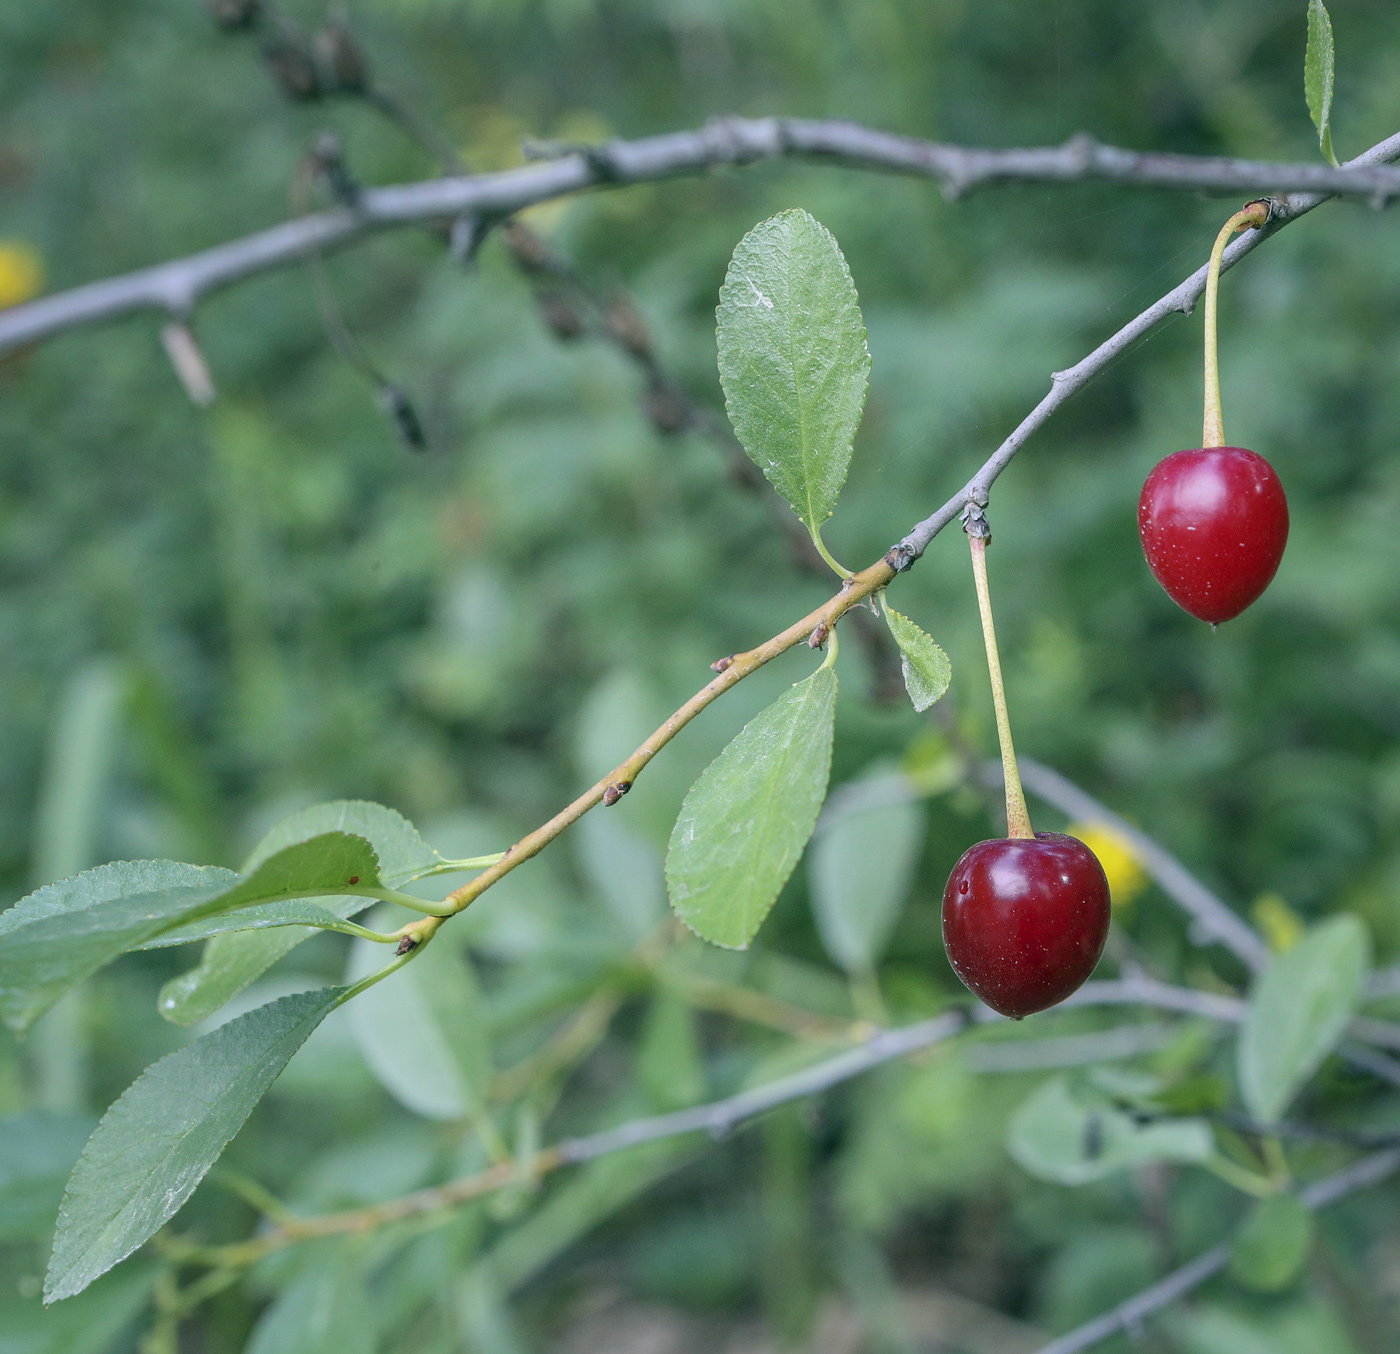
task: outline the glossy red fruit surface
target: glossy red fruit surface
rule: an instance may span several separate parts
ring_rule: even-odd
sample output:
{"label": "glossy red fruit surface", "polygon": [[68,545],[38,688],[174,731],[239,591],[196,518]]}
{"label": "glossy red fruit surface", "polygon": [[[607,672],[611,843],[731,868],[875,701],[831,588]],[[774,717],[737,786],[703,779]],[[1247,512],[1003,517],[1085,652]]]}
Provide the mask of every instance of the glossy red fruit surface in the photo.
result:
{"label": "glossy red fruit surface", "polygon": [[1090,975],[1102,953],[1109,927],[1110,895],[1104,872],[1093,852],[1079,840],[1059,833],[1040,833],[1034,837],[985,840],[971,847],[954,866],[945,889],[942,913],[944,943],[952,966],[965,985],[986,1004],[1004,1015],[1019,1018],[1056,1004],[1078,988]]}
{"label": "glossy red fruit surface", "polygon": [[1264,458],[1243,448],[1222,447],[1181,451],[1163,459],[1150,474],[1140,496],[1138,516],[1141,541],[1151,571],[1169,595],[1188,613],[1213,625],[1234,618],[1259,597],[1276,574],[1287,541],[1289,520],[1286,498],[1277,474]]}

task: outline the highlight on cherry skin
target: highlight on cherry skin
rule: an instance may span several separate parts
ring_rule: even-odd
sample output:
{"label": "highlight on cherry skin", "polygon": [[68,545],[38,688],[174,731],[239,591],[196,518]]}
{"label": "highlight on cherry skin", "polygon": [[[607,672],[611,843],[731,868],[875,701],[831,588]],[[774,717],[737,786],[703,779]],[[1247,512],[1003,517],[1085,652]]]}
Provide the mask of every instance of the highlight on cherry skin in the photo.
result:
{"label": "highlight on cherry skin", "polygon": [[1149,568],[1170,597],[1192,616],[1215,625],[1238,616],[1262,594],[1277,572],[1288,539],[1289,517],[1286,495],[1275,471],[1264,458],[1242,447],[1211,447],[1177,452],[1161,461],[1150,474],[1139,497],[1138,518],[1140,536]]}
{"label": "highlight on cherry skin", "polygon": [[1110,891],[1104,871],[1090,848],[1072,836],[1040,832],[1033,837],[1011,837],[978,842],[957,861],[945,888],[942,909],[943,938],[950,962],[961,981],[988,1006],[1003,1015],[1019,1019],[1059,1003],[1084,983],[1102,955],[1110,922]]}

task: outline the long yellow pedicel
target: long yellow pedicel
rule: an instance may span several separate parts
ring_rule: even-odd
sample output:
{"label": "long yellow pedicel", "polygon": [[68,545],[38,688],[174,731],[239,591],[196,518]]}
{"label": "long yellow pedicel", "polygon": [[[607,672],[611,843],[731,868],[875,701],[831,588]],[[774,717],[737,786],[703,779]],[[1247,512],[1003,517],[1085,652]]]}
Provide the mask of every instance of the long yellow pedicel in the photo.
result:
{"label": "long yellow pedicel", "polygon": [[975,580],[1000,744],[1006,799],[1008,838],[1034,838],[1030,822],[1011,737],[1007,707],[991,608],[985,560],[986,537],[970,529],[969,534]]}
{"label": "long yellow pedicel", "polygon": [[1219,276],[1224,251],[1229,240],[1236,232],[1247,228],[1263,226],[1269,219],[1270,209],[1267,203],[1261,201],[1250,204],[1228,220],[1217,236],[1209,262],[1205,293],[1204,312],[1205,343],[1204,348],[1204,421],[1202,447],[1207,449],[1224,446],[1217,345],[1217,321]]}

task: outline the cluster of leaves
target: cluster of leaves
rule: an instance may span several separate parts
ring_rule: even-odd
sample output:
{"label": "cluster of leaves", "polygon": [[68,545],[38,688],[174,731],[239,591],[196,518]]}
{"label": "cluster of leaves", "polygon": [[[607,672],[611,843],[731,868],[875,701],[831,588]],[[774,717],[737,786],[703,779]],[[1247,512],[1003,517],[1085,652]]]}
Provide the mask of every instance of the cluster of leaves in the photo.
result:
{"label": "cluster of leaves", "polygon": [[[222,407],[198,423],[143,327],[69,336],[4,368],[1,851],[11,898],[98,861],[152,854],[233,864],[287,810],[340,793],[400,805],[452,856],[497,850],[610,767],[703,679],[709,661],[777,630],[825,594],[790,565],[766,504],[727,483],[723,460],[698,436],[659,439],[638,411],[635,374],[595,345],[554,346],[492,242],[469,277],[442,259],[437,242],[405,234],[331,265],[359,331],[417,381],[442,459],[408,463],[324,346],[307,290],[283,276],[223,296],[198,317]],[[899,583],[909,615],[930,618],[959,662],[944,728],[879,700],[879,669],[845,636],[828,799],[805,859],[745,955],[680,942],[653,971],[634,952],[664,917],[662,854],[689,786],[740,726],[787,691],[795,658],[751,678],[677,740],[634,793],[492,891],[415,961],[325,1019],[230,1147],[228,1189],[199,1189],[175,1226],[220,1241],[248,1236],[256,1220],[233,1186],[242,1172],[305,1213],[375,1203],[565,1134],[725,1093],[831,1051],[856,1015],[912,1020],[957,995],[937,945],[936,898],[949,864],[990,826],[965,750],[990,746],[961,542]],[[1244,908],[1263,894],[1283,933],[1345,907],[1366,915],[1383,960],[1396,952],[1395,636],[1393,228],[1386,217],[1332,209],[1280,236],[1231,279],[1222,349],[1238,435],[1280,466],[1297,523],[1285,570],[1257,613],[1209,641],[1158,599],[1125,523],[1147,467],[1193,435],[1199,391],[1196,330],[1180,325],[1107,374],[997,489],[994,567],[1019,741],[1140,821]],[[1071,1189],[1006,1168],[1007,1125],[1047,1079],[1035,1035],[1101,1038],[1108,1017],[1078,1010],[850,1086],[819,1123],[787,1114],[724,1146],[666,1145],[456,1213],[436,1230],[297,1248],[193,1317],[208,1348],[382,1347],[506,1349],[556,1324],[581,1284],[740,1316],[760,1304],[778,1329],[800,1331],[823,1296],[855,1292],[875,1331],[892,1283],[941,1283],[1049,1329],[1087,1318],[1218,1239],[1241,1201],[1207,1169],[1117,1171]],[[679,19],[652,6],[396,4],[355,12],[384,78],[423,83],[472,162],[489,168],[518,137],[693,125],[721,106],[830,112],[913,133],[1000,144],[1062,139],[1082,127],[1123,144],[1301,158],[1311,145],[1296,78],[1304,15],[1228,0],[1201,26],[1176,4],[1001,7],[723,2]],[[832,227],[852,258],[876,366],[832,551],[864,563],[949,491],[1061,368],[1201,254],[1221,206],[1089,188],[942,204],[919,186],[778,166],[593,199],[536,222],[593,277],[626,279],[687,386],[715,403],[713,306],[724,256],[751,223],[800,202]],[[355,110],[283,109],[247,52],[218,41],[195,5],[131,10],[71,0],[4,13],[0,235],[35,243],[56,286],[100,276],[275,221],[318,118],[341,118],[351,164],[366,182],[421,176],[430,166]],[[218,1035],[152,1018],[158,998],[202,1023],[245,946],[282,944],[294,926],[209,940],[201,979],[178,947],[137,949],[0,1051],[1,1329],[27,1351],[129,1346],[160,1267],[141,1256],[41,1315],[36,1290],[64,1183],[100,1109],[149,1062]],[[1352,1351],[1366,1328],[1334,1274],[1384,1289],[1388,1195],[1314,1231],[1312,1261],[1266,1304],[1224,1283],[1161,1336],[1183,1351]],[[1191,1023],[1131,1031],[1139,1049],[1064,1087],[1088,1139],[1207,1116],[1232,1100],[1240,1052]],[[389,957],[375,940],[307,938],[223,1009],[236,1021],[285,997],[353,985]],[[1392,132],[1385,73],[1397,40],[1384,10],[1346,16],[1348,144]],[[1190,946],[1184,925],[1155,890],[1118,913],[1122,938],[1163,973],[1244,990],[1243,972]],[[1286,1112],[1374,1130],[1392,1123],[1390,1101],[1330,1060]],[[1300,1176],[1346,1159],[1323,1143],[1291,1152]],[[1253,1235],[1299,1238],[1298,1222],[1259,1212]],[[1253,1155],[1215,1125],[1217,1147],[1248,1167]],[[785,1023],[782,1036],[726,1008],[740,1006]],[[412,916],[360,918],[385,934]],[[112,128],[140,150],[114,160]]]}

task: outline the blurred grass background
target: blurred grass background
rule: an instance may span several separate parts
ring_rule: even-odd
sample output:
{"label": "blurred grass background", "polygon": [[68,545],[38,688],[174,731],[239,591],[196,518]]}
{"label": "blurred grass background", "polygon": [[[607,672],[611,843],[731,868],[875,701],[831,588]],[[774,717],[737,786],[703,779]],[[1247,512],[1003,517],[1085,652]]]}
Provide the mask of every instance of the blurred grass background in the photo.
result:
{"label": "blurred grass background", "polygon": [[[279,271],[215,296],[195,320],[221,395],[203,414],[180,394],[148,316],[63,336],[0,364],[0,885],[7,897],[100,860],[153,856],[231,864],[278,814],[322,797],[372,797],[402,810],[445,850],[495,849],[542,818],[706,679],[712,658],[756,643],[823,598],[828,585],[795,567],[767,502],[735,486],[713,441],[653,428],[637,371],[606,343],[555,341],[497,238],[464,270],[428,231],[378,236],[331,261],[333,284],[375,361],[412,392],[432,445],[408,452],[323,334],[304,270]],[[1291,227],[1225,280],[1221,340],[1227,436],[1270,457],[1289,491],[1293,536],[1277,581],[1258,605],[1215,635],[1176,610],[1148,576],[1133,529],[1136,493],[1153,462],[1200,437],[1200,319],[1172,321],[1073,400],[997,485],[991,570],[1018,744],[1156,835],[1242,910],[1273,894],[1306,921],[1346,906],[1367,917],[1384,960],[1400,949],[1400,458],[1400,263],[1394,214],[1334,203]],[[520,138],[632,136],[696,125],[718,112],[844,117],[915,135],[986,145],[1055,143],[1080,130],[1134,148],[1310,160],[1318,153],[1302,97],[1302,0],[1049,0],[538,0],[358,0],[348,14],[380,80],[442,127],[474,168],[519,164]],[[1138,1179],[1071,1193],[1014,1177],[1000,1149],[1000,1122],[1034,1082],[936,1062],[866,1078],[819,1123],[789,1113],[688,1165],[573,1245],[565,1217],[520,1264],[516,1319],[495,1295],[462,1296],[451,1336],[422,1316],[436,1263],[446,1283],[508,1220],[478,1213],[436,1237],[433,1260],[379,1259],[376,1337],[386,1349],[519,1350],[591,1329],[572,1304],[645,1302],[704,1316],[710,1349],[747,1321],[807,1341],[825,1295],[852,1293],[870,1348],[915,1348],[881,1304],[897,1286],[937,1289],[1051,1331],[1089,1317],[1220,1235],[1235,1207],[1212,1182]],[[625,288],[649,322],[664,364],[698,403],[720,410],[712,314],[729,251],[753,222],[792,205],[810,209],[842,242],[863,301],[875,365],[849,488],[826,537],[837,558],[864,565],[961,484],[1063,368],[1202,262],[1232,202],[1094,186],[996,189],[950,205],[931,184],[788,163],[584,196],[529,217],[601,292]],[[0,239],[55,290],[216,243],[286,216],[289,184],[317,131],[334,126],[364,182],[428,177],[432,161],[360,103],[289,103],[245,39],[221,34],[194,0],[54,0],[0,8]],[[380,1089],[347,1036],[287,1078],[232,1149],[238,1169],[319,1208],[398,1192],[451,1169],[457,1145]],[[1350,1207],[1296,1292],[1261,1306],[1223,1290],[1153,1338],[1190,1354],[1393,1349],[1400,1233],[1381,1196]],[[0,1113],[94,1114],[183,1033],[158,1020],[153,993],[189,956],[158,952],[118,965],[21,1047],[0,1035]],[[607,885],[567,841],[514,878],[512,896],[540,925],[482,957],[503,1040],[531,982],[555,981],[551,1020],[602,971],[584,936]],[[881,977],[895,1015],[931,1010],[956,991],[938,944],[936,901],[955,857],[994,826],[983,798],[963,790],[932,800],[923,859]],[[964,542],[950,531],[897,589],[896,601],[950,652],[956,735],[990,754],[993,730]],[[1381,0],[1336,0],[1338,154],[1351,156],[1400,127],[1400,24]],[[688,783],[749,715],[806,669],[789,657],[704,716],[611,813],[660,848]],[[844,645],[834,783],[946,735],[883,693],[878,671],[855,642]],[[849,997],[814,933],[800,869],[747,971],[810,1009],[848,1011]],[[628,1069],[653,1035],[666,1068],[695,1027],[633,1001],[580,1075],[599,1104],[656,1098]],[[1152,891],[1121,913],[1127,941],[1179,976],[1207,973],[1175,913]],[[25,1351],[80,1347],[32,1307],[39,1243],[8,1249],[0,1301]],[[268,1295],[292,1281],[285,1266],[219,1298],[189,1348],[238,1350]],[[697,1076],[714,1093],[770,1051],[763,1039],[705,1022]],[[86,1350],[130,1341],[130,1295],[119,1278],[88,1326]],[[189,1211],[213,1234],[247,1231],[247,1207],[207,1187]],[[289,959],[297,974],[339,975],[344,947],[323,937]],[[999,1328],[979,1343],[944,1347],[1012,1350],[1016,1334]],[[322,7],[296,0],[285,9],[314,28]]]}

